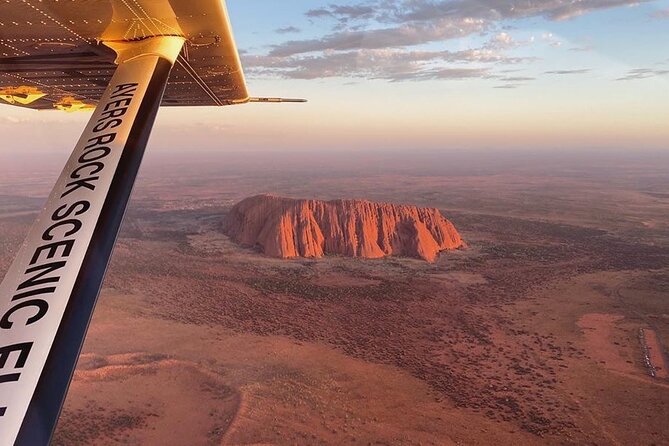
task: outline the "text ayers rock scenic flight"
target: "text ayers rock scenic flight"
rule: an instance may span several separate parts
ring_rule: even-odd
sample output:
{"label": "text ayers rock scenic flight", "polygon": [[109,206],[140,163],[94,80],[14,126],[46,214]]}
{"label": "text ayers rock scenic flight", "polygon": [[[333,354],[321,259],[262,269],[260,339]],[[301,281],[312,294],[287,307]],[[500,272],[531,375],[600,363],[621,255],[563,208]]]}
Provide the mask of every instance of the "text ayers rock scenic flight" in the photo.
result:
{"label": "text ayers rock scenic flight", "polygon": [[285,198],[271,195],[260,195],[244,199],[229,211],[224,224],[224,232],[234,240],[245,246],[259,246],[266,255],[282,258],[308,257],[317,258],[326,255],[341,255],[354,257],[379,258],[392,255],[418,258],[433,262],[441,251],[463,247],[464,243],[454,226],[437,209],[412,206],[370,202],[365,200],[347,200],[323,201]]}

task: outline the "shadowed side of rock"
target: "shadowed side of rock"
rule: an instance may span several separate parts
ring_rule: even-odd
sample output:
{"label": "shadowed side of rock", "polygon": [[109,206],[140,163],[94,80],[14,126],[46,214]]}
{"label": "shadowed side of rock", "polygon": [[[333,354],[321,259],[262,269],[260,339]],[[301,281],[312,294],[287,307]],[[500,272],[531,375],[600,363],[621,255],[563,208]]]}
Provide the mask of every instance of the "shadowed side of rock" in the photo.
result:
{"label": "shadowed side of rock", "polygon": [[298,257],[317,258],[327,255],[340,255],[353,257],[378,258],[394,255],[419,258],[433,262],[441,251],[463,247],[464,243],[452,223],[442,216],[438,209],[383,203],[376,203],[364,200],[338,200],[332,201],[302,200],[266,195],[260,195],[245,199],[233,207],[228,214],[224,224],[224,232],[234,240],[244,246],[259,246],[266,255],[282,258],[294,258]]}

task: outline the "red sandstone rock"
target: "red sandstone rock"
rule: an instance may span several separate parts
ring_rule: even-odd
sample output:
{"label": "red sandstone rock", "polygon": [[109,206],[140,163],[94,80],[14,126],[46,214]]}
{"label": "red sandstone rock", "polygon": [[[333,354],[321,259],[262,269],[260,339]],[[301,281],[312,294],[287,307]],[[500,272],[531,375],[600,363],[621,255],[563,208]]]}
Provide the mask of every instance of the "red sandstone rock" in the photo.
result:
{"label": "red sandstone rock", "polygon": [[373,202],[362,200],[338,200],[325,202],[316,200],[300,200],[267,195],[260,195],[245,199],[233,207],[228,214],[224,226],[224,232],[234,240],[245,246],[259,246],[266,255],[282,258],[306,257],[317,258],[329,254],[369,258],[378,258],[392,255],[414,257],[433,262],[441,251],[463,247],[464,243],[452,223],[442,216],[438,209]]}

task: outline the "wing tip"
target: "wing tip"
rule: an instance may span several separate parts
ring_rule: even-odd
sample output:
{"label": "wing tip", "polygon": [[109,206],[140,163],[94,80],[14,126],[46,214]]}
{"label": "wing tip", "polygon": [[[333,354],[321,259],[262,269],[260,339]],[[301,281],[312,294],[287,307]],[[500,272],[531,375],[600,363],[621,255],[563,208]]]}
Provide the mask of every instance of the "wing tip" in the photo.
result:
{"label": "wing tip", "polygon": [[258,97],[251,97],[248,102],[257,103],[304,103],[308,102],[307,99],[295,98],[280,98]]}

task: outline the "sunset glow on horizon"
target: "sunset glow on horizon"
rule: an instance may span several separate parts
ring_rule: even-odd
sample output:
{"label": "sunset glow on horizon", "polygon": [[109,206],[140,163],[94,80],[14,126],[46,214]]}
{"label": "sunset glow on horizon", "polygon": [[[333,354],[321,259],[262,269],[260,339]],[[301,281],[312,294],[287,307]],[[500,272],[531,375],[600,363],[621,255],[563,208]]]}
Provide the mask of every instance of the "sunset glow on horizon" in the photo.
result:
{"label": "sunset glow on horizon", "polygon": [[[669,15],[669,0],[641,2],[610,0],[582,2],[581,9],[556,0],[533,0],[521,10],[505,0],[487,2],[447,1],[345,1],[337,3],[306,1],[282,2],[229,0],[228,5],[251,96],[307,98],[308,104],[255,104],[217,108],[162,108],[151,141],[150,150],[306,150],[329,149],[379,150],[504,149],[667,149],[669,138]],[[90,115],[31,111],[3,105],[0,109],[0,130],[6,137],[0,151],[69,151]]]}

